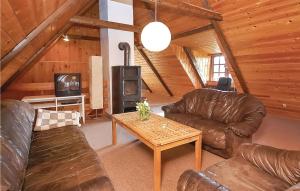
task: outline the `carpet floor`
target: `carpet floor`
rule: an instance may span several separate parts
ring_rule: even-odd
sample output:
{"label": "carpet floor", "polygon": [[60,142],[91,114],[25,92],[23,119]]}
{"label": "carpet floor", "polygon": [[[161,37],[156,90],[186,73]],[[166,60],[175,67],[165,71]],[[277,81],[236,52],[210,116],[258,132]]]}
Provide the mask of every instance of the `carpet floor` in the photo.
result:
{"label": "carpet floor", "polygon": [[[98,150],[97,153],[107,172],[112,181],[116,191],[153,191],[153,154],[152,150],[139,141],[133,141],[128,143],[111,146]],[[162,191],[175,191],[176,189],[177,181],[183,172],[188,169],[194,169],[194,147],[191,143],[162,152]],[[202,155],[202,170],[224,159],[203,150]]]}

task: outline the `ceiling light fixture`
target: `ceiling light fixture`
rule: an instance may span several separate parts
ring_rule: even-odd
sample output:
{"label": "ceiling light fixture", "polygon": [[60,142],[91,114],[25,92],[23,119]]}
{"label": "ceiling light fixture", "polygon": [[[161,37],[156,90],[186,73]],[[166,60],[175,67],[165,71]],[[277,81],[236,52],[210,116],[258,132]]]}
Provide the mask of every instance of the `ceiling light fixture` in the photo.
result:
{"label": "ceiling light fixture", "polygon": [[148,23],[143,29],[141,35],[141,40],[144,47],[148,50],[154,52],[159,52],[165,50],[169,45],[171,41],[171,33],[169,29],[164,23],[160,22],[157,21],[157,1],[159,0],[155,0],[155,21],[153,22]]}
{"label": "ceiling light fixture", "polygon": [[70,40],[68,36],[69,35],[63,35],[63,39],[65,42],[69,42]]}

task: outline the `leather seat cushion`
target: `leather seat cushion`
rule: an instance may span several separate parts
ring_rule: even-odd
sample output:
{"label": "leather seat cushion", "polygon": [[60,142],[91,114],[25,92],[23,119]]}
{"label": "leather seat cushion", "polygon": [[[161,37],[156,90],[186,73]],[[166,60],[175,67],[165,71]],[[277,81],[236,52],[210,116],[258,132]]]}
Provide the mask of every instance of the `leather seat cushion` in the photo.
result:
{"label": "leather seat cushion", "polygon": [[247,190],[248,191],[258,191],[256,190],[265,191],[281,191],[286,189],[290,187],[290,185],[284,181],[269,174],[261,169],[258,168],[253,165],[240,157],[234,157],[234,158],[221,162],[208,168],[204,171],[205,175],[215,180],[219,183],[233,191]]}
{"label": "leather seat cushion", "polygon": [[22,187],[24,175],[28,160],[28,156],[30,148],[32,129],[32,127],[35,115],[35,112],[31,105],[27,103],[19,101],[13,100],[3,100],[1,103],[1,126],[0,131],[1,147],[0,151],[1,165],[1,188],[9,190],[20,190]]}
{"label": "leather seat cushion", "polygon": [[225,144],[225,134],[224,129],[225,131],[225,124],[215,121],[211,120],[203,119],[199,116],[188,114],[171,113],[167,115],[168,118],[178,122],[192,127],[202,131],[202,138],[203,144],[208,145],[214,148],[219,149],[225,149],[226,145]]}
{"label": "leather seat cushion", "polygon": [[103,167],[99,162],[96,154],[89,146],[82,132],[76,126],[68,126],[66,127],[58,128],[40,132],[35,132],[33,135],[33,139],[30,151],[28,167],[26,172],[23,190],[33,191],[38,190],[83,190],[87,188],[91,189],[94,188],[106,190],[113,190],[113,187]]}

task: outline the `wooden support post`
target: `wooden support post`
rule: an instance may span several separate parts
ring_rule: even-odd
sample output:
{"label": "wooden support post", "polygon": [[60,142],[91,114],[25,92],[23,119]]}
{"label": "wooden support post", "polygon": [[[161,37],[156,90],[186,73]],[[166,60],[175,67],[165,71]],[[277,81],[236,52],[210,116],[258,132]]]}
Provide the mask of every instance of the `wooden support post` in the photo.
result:
{"label": "wooden support post", "polygon": [[144,80],[143,78],[142,81],[142,82],[149,91],[151,94],[153,92],[148,85]]}
{"label": "wooden support post", "polygon": [[173,94],[169,88],[160,75],[155,67],[146,54],[143,50],[138,48],[137,46],[136,48],[140,54],[144,59],[145,61],[154,73],[163,86],[170,96],[173,96]]}
{"label": "wooden support post", "polygon": [[[211,24],[213,25],[216,35],[218,39],[218,43],[222,51],[222,52],[227,60],[228,64],[230,65],[234,72],[234,73],[233,77],[235,75],[244,93],[249,93],[249,90],[242,74],[237,63],[235,58],[229,45],[221,28],[219,25],[219,23],[214,20],[211,20]],[[207,7],[205,8],[211,9],[211,8],[207,0],[203,0],[203,4]]]}
{"label": "wooden support post", "polygon": [[[208,9],[196,6],[180,0],[176,3],[164,1],[158,1],[158,3],[159,7],[167,9],[181,15],[187,15],[194,16],[202,18],[216,20],[220,21],[223,19],[221,14]],[[153,5],[155,4],[155,0],[139,0],[141,1],[148,4]]]}
{"label": "wooden support post", "polygon": [[191,30],[192,31],[188,31],[181,33],[175,34],[172,36],[172,40],[176,40],[177,39],[182,38],[196,34],[212,29],[213,29],[213,25],[211,24],[195,29]]}
{"label": "wooden support post", "polygon": [[99,28],[109,28],[113,29],[126,31],[139,33],[142,30],[140,29],[142,28],[131,25],[119,23],[107,21],[102,20],[94,18],[85,17],[81,16],[75,16],[70,19],[70,21],[71,23],[80,25],[88,27]]}

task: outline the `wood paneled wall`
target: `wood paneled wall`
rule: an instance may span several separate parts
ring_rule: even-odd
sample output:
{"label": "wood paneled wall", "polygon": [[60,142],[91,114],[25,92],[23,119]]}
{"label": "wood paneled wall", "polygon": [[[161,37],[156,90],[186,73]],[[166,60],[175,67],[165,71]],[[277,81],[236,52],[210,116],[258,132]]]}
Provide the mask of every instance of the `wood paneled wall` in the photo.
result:
{"label": "wood paneled wall", "polygon": [[83,85],[83,92],[88,94],[88,66],[89,56],[96,55],[100,55],[100,43],[97,41],[73,40],[66,42],[61,39],[42,57],[42,59],[26,72],[11,84],[6,91],[2,94],[2,98],[7,98],[20,99],[24,96],[35,95],[48,95],[54,93],[54,85],[53,81],[54,77],[54,73],[67,73],[74,72],[81,73]]}
{"label": "wood paneled wall", "polygon": [[[157,53],[150,52],[144,49],[147,56],[151,61],[155,67],[158,71],[160,75],[166,83],[169,88],[175,97],[180,97],[186,93],[194,89],[192,82],[186,74],[179,61],[170,46],[169,48],[161,52]],[[159,81],[154,75],[150,68],[147,65],[142,57],[135,50],[136,54],[135,63],[142,66],[142,76],[153,92],[155,94],[168,95]]]}
{"label": "wood paneled wall", "polygon": [[[1,38],[4,38],[4,42],[10,41],[12,44],[5,43],[8,48],[0,47],[6,51],[1,51],[2,53],[6,53],[17,44],[21,47],[28,42],[28,45],[23,48],[19,48],[20,52],[15,54],[12,59],[8,59],[7,66],[1,68],[1,86],[5,84],[23,65],[28,60],[38,51],[68,23],[70,18],[76,14],[88,4],[88,0],[69,0],[61,1],[57,0],[51,1],[37,1],[26,0],[22,1],[10,0],[3,0],[1,3],[1,15],[6,15],[1,18],[1,30],[7,33],[1,33]],[[28,37],[27,41],[22,41],[22,45],[18,44],[23,40],[26,35]],[[32,40],[27,35],[35,36]],[[42,23],[43,23],[42,27],[35,30]],[[53,19],[58,17],[60,19]],[[4,57],[2,54],[1,59]]]}
{"label": "wood paneled wall", "polygon": [[253,1],[243,0],[225,0],[221,1],[215,0],[210,0],[210,3],[215,11],[222,12],[224,21],[220,22],[221,27],[237,61],[239,67],[245,79],[250,92],[264,102],[269,112],[274,112],[286,116],[300,118],[300,0],[257,0]]}

